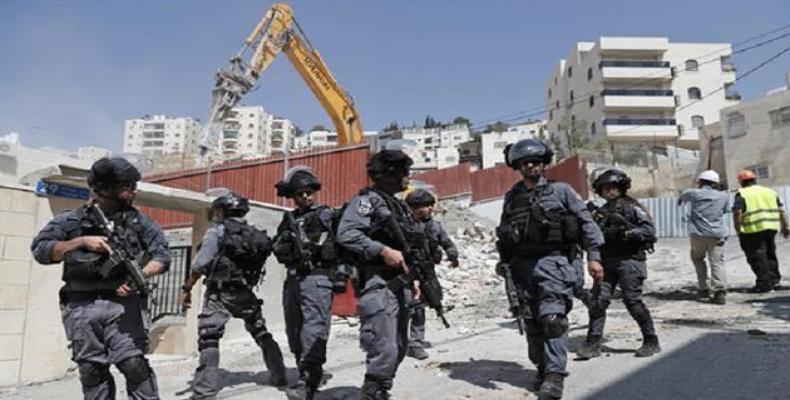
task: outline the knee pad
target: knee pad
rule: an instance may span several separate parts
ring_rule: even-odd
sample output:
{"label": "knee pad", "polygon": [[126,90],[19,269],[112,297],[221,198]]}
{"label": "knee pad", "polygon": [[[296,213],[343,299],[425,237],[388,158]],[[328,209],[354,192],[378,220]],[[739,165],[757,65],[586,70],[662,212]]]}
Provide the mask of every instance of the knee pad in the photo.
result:
{"label": "knee pad", "polygon": [[560,337],[568,331],[569,325],[567,318],[563,315],[557,314],[549,314],[541,317],[540,321],[544,336],[550,339]]}
{"label": "knee pad", "polygon": [[90,362],[79,362],[78,365],[80,380],[84,387],[95,387],[108,380],[113,379],[109,371],[109,367],[98,363]]}
{"label": "knee pad", "polygon": [[117,367],[125,377],[127,381],[133,384],[138,384],[148,379],[152,372],[147,360],[142,356],[132,356],[134,357],[127,358],[116,364]]}
{"label": "knee pad", "polygon": [[222,336],[224,332],[224,329],[219,328],[211,326],[209,327],[203,327],[199,329],[198,349],[201,350],[212,347],[219,347],[219,341]]}

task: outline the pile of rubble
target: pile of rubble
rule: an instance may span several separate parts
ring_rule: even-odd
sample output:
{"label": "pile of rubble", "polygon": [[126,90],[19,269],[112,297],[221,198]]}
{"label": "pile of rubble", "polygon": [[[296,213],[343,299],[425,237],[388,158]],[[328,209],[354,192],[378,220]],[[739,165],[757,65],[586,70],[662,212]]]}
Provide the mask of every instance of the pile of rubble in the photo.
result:
{"label": "pile of rubble", "polygon": [[460,267],[451,269],[445,262],[437,267],[437,274],[444,291],[444,303],[451,311],[451,318],[456,324],[469,326],[483,318],[502,317],[508,316],[503,280],[495,272],[495,267],[499,259],[495,244],[495,223],[479,217],[462,204],[454,202],[443,202],[441,211],[436,217],[442,224],[459,250]]}

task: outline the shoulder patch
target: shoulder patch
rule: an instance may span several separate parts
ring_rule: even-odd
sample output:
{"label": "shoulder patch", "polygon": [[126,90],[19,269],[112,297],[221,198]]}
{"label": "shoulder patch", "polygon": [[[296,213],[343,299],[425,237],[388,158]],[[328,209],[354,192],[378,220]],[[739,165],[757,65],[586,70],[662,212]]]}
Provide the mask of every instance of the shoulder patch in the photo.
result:
{"label": "shoulder patch", "polygon": [[357,212],[361,215],[366,216],[370,214],[373,208],[371,203],[369,199],[363,197],[359,199],[359,203],[357,208]]}

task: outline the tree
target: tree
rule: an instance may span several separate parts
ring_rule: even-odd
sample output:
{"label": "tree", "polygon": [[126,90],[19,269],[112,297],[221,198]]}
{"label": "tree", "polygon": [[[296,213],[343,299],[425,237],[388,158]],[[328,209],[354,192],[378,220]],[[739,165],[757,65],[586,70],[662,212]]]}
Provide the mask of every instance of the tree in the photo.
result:
{"label": "tree", "polygon": [[462,116],[457,116],[452,122],[453,124],[458,125],[464,125],[469,126],[471,125],[471,121],[467,118]]}
{"label": "tree", "polygon": [[300,127],[296,125],[293,125],[294,130],[293,131],[295,136],[300,136],[304,134],[304,133]]}
{"label": "tree", "polygon": [[588,125],[585,120],[577,120],[566,115],[561,119],[559,132],[564,138],[564,146],[565,153],[569,156],[577,154],[579,150],[589,144],[591,140],[588,129]]}
{"label": "tree", "polygon": [[383,129],[384,132],[397,131],[399,130],[399,127],[397,122],[393,120],[385,127]]}
{"label": "tree", "polygon": [[443,126],[442,125],[441,123],[437,121],[429,115],[427,115],[424,122],[424,128],[427,129],[439,127]]}
{"label": "tree", "polygon": [[317,124],[312,127],[310,131],[329,131],[325,126],[321,124]]}
{"label": "tree", "polygon": [[510,125],[502,122],[498,121],[492,125],[488,125],[486,130],[489,132],[502,132],[507,131]]}

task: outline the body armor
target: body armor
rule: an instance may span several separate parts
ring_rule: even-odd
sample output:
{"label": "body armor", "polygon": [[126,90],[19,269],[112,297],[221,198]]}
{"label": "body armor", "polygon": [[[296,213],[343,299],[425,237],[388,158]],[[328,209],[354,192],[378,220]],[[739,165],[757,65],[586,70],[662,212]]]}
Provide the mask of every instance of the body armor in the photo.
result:
{"label": "body armor", "polygon": [[242,284],[250,288],[255,286],[264,272],[263,268],[270,251],[270,242],[266,232],[248,224],[242,220],[234,218],[230,218],[222,221],[224,232],[219,244],[219,253],[214,261],[208,280],[209,284],[216,284],[220,285],[228,283]]}
{"label": "body armor", "polygon": [[[626,240],[625,233],[633,226],[637,226],[639,223],[634,205],[629,202],[622,199],[608,202],[602,207],[600,211],[594,214],[594,218],[604,235],[605,243],[601,248],[601,255],[604,260],[615,259],[633,258],[637,260],[645,260],[646,256],[645,252],[652,243],[652,241],[636,239],[632,239]],[[624,217],[622,219],[609,217],[614,214]]]}

